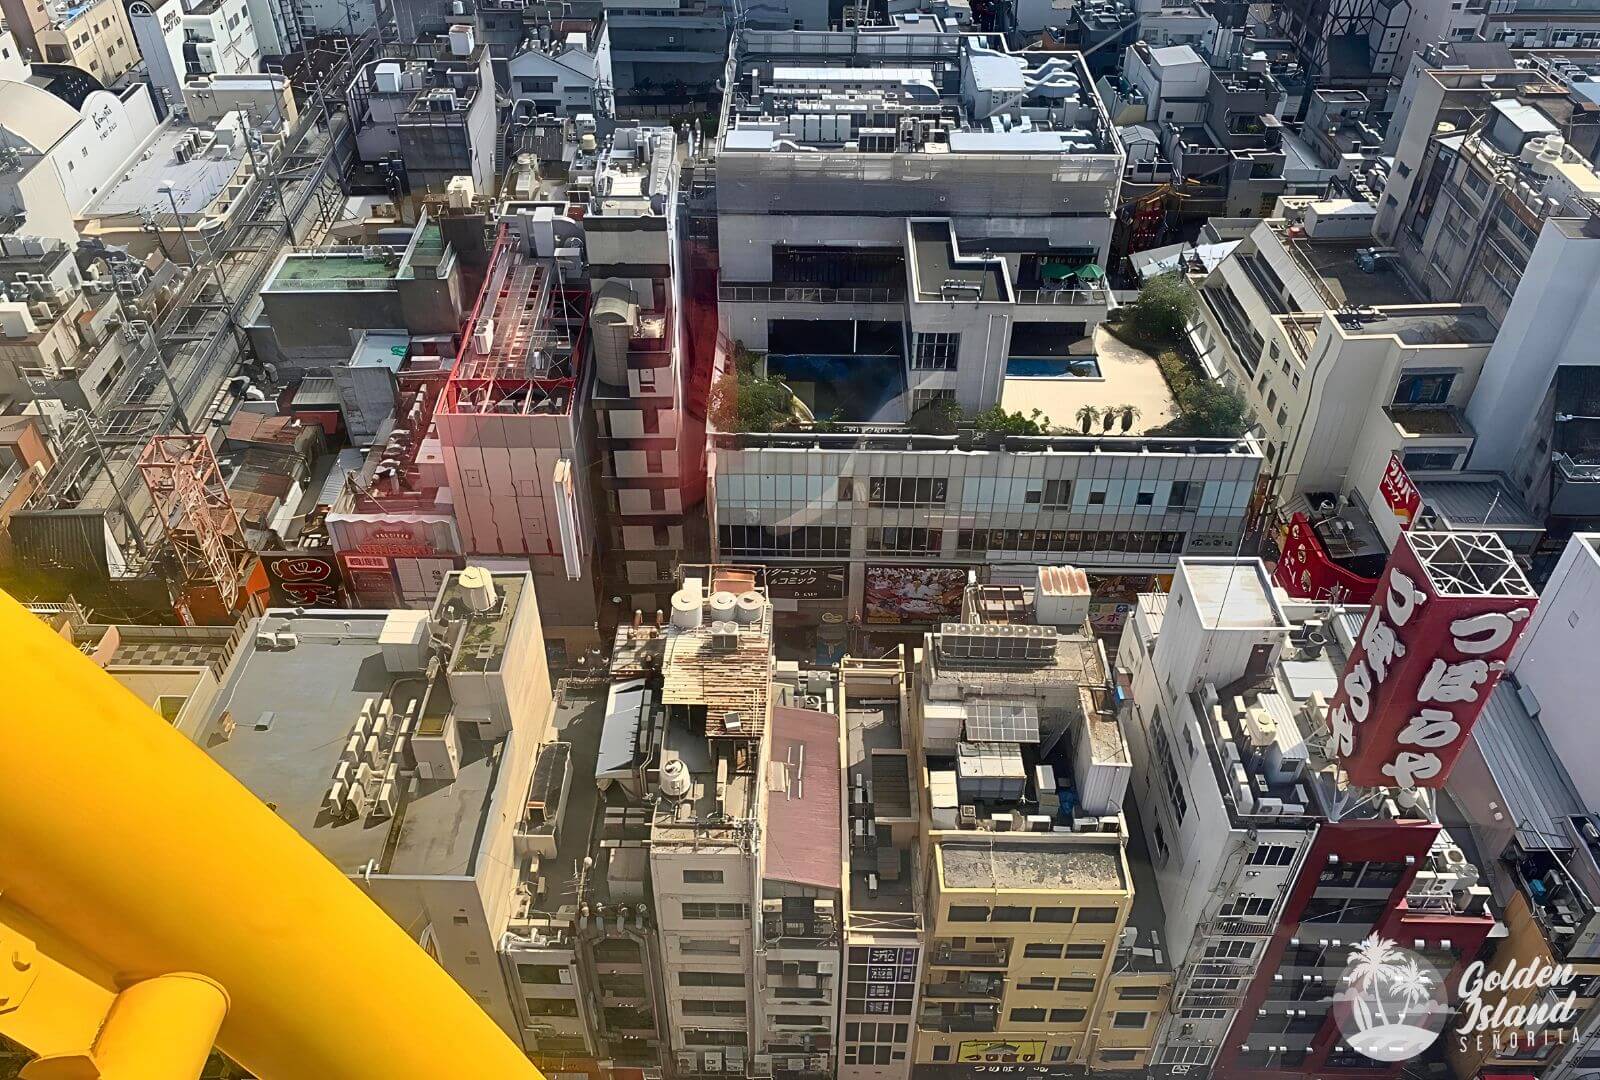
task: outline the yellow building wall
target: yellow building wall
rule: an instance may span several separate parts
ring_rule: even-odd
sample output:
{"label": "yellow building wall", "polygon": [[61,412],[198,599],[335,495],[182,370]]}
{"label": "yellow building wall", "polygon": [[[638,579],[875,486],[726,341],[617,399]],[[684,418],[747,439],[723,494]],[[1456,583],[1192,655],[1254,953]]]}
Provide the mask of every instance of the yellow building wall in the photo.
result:
{"label": "yellow building wall", "polygon": [[[920,1025],[913,1060],[918,1063],[957,1064],[982,1052],[990,1059],[1022,1062],[1082,1064],[1092,1031],[1110,1024],[1104,1005],[1115,1000],[1108,992],[1119,940],[1133,903],[1131,885],[1117,890],[1072,890],[1042,891],[948,888],[943,885],[942,861],[936,844],[927,969],[923,983],[922,1016],[941,1001],[995,1003],[999,1018],[994,1032],[944,1031]],[[963,906],[1072,909],[1080,919],[1083,909],[1110,909],[1113,918],[1106,922],[994,922],[955,921],[950,908]],[[975,968],[966,957],[941,966],[940,945],[953,939],[964,939],[967,952],[993,949],[984,938],[1010,940],[1005,966]],[[1005,979],[999,998],[938,997],[937,984],[992,972]],[[1062,946],[1060,958],[1028,956],[1028,945]],[[1068,957],[1068,946],[1101,945],[1100,957]],[[1029,1021],[1012,1020],[1014,1009],[1043,1009],[1043,1020]],[[1132,882],[1120,844],[1114,842],[1123,882]],[[1082,990],[1061,989],[1061,979],[1088,980]],[[1062,1010],[1079,1010],[1082,1016],[1059,1017]],[[1155,1020],[1152,1016],[1147,1039],[1154,1038]],[[1049,989],[1039,980],[1051,979]]]}
{"label": "yellow building wall", "polygon": [[[1457,1031],[1460,1019],[1445,1032],[1446,1056],[1454,1075],[1460,1080],[1475,1080],[1484,1069],[1536,1069],[1540,1062],[1553,1059],[1564,1052],[1564,1047],[1557,1043],[1530,1051],[1502,1039],[1499,1047],[1490,1033],[1462,1035]],[[1499,940],[1492,954],[1481,957],[1490,969],[1503,972],[1510,964],[1520,971],[1534,964],[1542,968],[1557,962],[1524,894],[1517,892],[1506,905],[1502,917],[1508,931],[1507,936]],[[1503,997],[1513,1006],[1530,1004],[1547,992],[1534,988],[1483,992],[1482,1001],[1492,1010]],[[1593,977],[1600,974],[1600,961],[1576,961],[1571,963],[1577,975],[1568,988],[1582,992]],[[1579,997],[1580,1013],[1576,1026],[1581,1030],[1585,1024],[1581,1014],[1594,1004],[1595,999]],[[1447,987],[1452,1000],[1457,996],[1457,985]]]}

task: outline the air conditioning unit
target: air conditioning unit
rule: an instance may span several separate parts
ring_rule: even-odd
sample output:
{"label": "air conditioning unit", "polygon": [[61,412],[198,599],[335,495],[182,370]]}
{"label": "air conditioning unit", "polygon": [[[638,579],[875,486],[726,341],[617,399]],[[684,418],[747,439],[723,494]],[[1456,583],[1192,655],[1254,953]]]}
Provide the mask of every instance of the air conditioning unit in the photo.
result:
{"label": "air conditioning unit", "polygon": [[722,1071],[723,1063],[723,1053],[720,1051],[707,1051],[703,1054],[705,1071],[710,1072],[718,1072]]}
{"label": "air conditioning unit", "polygon": [[385,782],[380,786],[377,798],[372,808],[371,817],[381,819],[393,818],[395,807],[395,786],[393,782]]}
{"label": "air conditioning unit", "polygon": [[700,1071],[697,1054],[690,1052],[681,1052],[676,1055],[677,1071],[681,1073],[696,1073]]}
{"label": "air conditioning unit", "polygon": [[369,797],[365,788],[358,784],[353,784],[348,791],[346,797],[346,811],[349,818],[357,820],[364,817],[370,804]]}

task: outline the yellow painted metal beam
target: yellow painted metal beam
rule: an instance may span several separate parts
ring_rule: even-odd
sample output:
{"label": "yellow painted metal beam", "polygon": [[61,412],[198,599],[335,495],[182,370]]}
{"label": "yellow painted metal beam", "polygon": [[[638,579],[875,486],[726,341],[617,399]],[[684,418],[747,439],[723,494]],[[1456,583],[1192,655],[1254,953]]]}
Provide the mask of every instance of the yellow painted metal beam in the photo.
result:
{"label": "yellow painted metal beam", "polygon": [[[125,1059],[141,1037],[173,1038],[174,1009],[190,1036],[219,1020],[215,1044],[238,1063],[268,1080],[449,1080],[542,1080],[524,1054],[446,973],[335,866],[199,749],[12,599],[0,593],[0,742],[7,763],[0,804],[0,1032],[45,1055],[92,1052],[122,1008],[133,1008],[128,1027],[105,1048]],[[218,995],[199,980],[176,986],[163,979],[178,972],[203,977],[226,992],[226,1016],[216,1014]],[[15,968],[10,948],[32,957],[33,978]],[[136,1001],[126,994],[151,980]]]}

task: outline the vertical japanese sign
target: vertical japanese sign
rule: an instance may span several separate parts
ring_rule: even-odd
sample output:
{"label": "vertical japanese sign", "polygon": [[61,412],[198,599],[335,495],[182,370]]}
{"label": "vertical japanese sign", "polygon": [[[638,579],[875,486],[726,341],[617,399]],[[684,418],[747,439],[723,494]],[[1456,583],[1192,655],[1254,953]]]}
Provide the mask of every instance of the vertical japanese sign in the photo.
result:
{"label": "vertical japanese sign", "polygon": [[1399,522],[1402,530],[1409,528],[1421,503],[1421,494],[1409,477],[1397,452],[1392,454],[1380,483],[1379,491],[1385,503]]}
{"label": "vertical japanese sign", "polygon": [[1505,663],[1537,604],[1537,597],[1503,543],[1492,533],[1406,532],[1394,549],[1328,711],[1334,751],[1356,785],[1410,788],[1442,786],[1461,747],[1505,667]]}

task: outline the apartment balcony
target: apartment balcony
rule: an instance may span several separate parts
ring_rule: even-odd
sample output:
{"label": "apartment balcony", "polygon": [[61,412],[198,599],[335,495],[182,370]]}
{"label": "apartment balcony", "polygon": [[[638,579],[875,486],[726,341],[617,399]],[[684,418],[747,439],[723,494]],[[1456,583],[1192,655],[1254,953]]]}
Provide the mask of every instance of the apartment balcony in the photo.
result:
{"label": "apartment balcony", "polygon": [[838,943],[839,938],[839,927],[831,916],[819,914],[805,921],[785,920],[781,913],[765,913],[763,921],[763,933],[768,948],[825,948]]}
{"label": "apartment balcony", "polygon": [[1453,406],[1436,406],[1420,407],[1392,404],[1385,407],[1385,412],[1405,439],[1429,439],[1447,437],[1474,439],[1474,431],[1466,420],[1464,412]]}
{"label": "apartment balcony", "polygon": [[925,983],[923,994],[924,1000],[950,1000],[997,1001],[1004,995],[1005,979],[999,975],[967,975],[955,981]]}
{"label": "apartment balcony", "polygon": [[944,1014],[937,1012],[924,1011],[919,1020],[919,1026],[925,1029],[951,1033],[959,1032],[992,1033],[998,1029],[999,1009],[993,1006],[983,1006],[963,1014]]}
{"label": "apartment balcony", "polygon": [[934,949],[929,961],[931,965],[943,967],[988,968],[1006,968],[1009,963],[1009,949],[958,949],[942,947]]}
{"label": "apartment balcony", "polygon": [[1275,924],[1269,919],[1226,917],[1219,916],[1207,921],[1202,931],[1202,936],[1213,937],[1271,937]]}
{"label": "apartment balcony", "polygon": [[765,988],[765,994],[771,1000],[797,1003],[808,1005],[829,1005],[833,1000],[834,995],[830,976],[801,976],[798,981],[792,980],[779,983],[769,982]]}
{"label": "apartment balcony", "polygon": [[1107,294],[1105,289],[1094,287],[1078,287],[1076,288],[1050,288],[1018,289],[1016,293],[1017,304],[1025,305],[1072,306],[1105,306]]}

